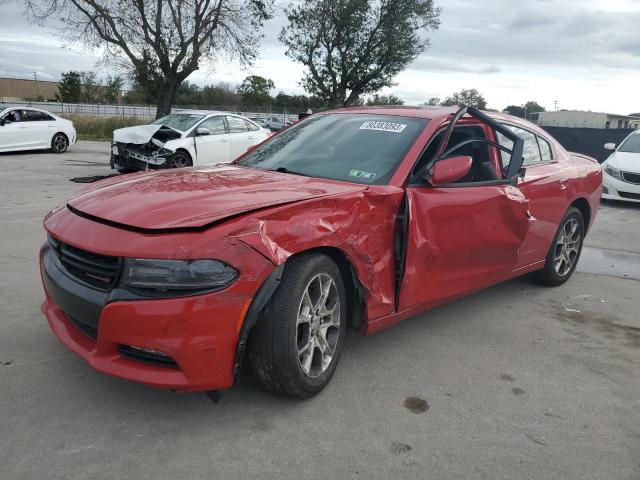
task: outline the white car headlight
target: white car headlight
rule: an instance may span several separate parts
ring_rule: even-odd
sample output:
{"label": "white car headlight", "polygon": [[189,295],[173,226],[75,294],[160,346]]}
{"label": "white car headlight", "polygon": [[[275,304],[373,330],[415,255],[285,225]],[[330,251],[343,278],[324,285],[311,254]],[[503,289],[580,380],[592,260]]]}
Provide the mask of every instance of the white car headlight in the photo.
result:
{"label": "white car headlight", "polygon": [[618,180],[622,180],[622,175],[621,171],[615,168],[608,164],[606,164],[604,170],[608,175]]}

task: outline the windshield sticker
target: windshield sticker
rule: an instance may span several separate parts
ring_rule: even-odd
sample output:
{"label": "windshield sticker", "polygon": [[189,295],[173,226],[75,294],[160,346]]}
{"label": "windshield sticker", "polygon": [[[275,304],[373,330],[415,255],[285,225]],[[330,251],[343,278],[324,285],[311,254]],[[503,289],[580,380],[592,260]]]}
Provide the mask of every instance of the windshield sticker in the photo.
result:
{"label": "windshield sticker", "polygon": [[353,169],[349,172],[349,176],[359,178],[365,178],[371,180],[376,179],[374,178],[378,175],[376,173],[368,172],[355,169]]}
{"label": "windshield sticker", "polygon": [[401,133],[405,129],[407,125],[403,124],[388,122],[370,121],[365,123],[358,129],[363,130],[369,130],[382,131],[396,133]]}

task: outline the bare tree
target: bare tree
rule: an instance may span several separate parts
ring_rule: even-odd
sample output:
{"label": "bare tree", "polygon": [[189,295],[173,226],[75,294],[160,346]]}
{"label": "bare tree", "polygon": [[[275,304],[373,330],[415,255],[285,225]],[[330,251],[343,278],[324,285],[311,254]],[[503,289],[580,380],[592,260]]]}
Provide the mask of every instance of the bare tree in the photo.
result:
{"label": "bare tree", "polygon": [[37,21],[43,22],[50,18],[56,19],[62,26],[60,33],[65,39],[95,48],[102,48],[107,62],[125,58],[133,69],[136,82],[154,91],[157,96],[157,117],[170,112],[178,87],[190,74],[199,69],[202,60],[212,60],[221,55],[239,60],[243,64],[251,63],[255,58],[262,25],[271,15],[271,0],[26,0],[28,14]]}
{"label": "bare tree", "polygon": [[294,5],[288,5],[287,14],[289,23],[281,32],[280,39],[287,48],[286,54],[292,59],[304,65],[308,69],[302,83],[307,91],[338,107],[355,104],[363,94],[372,93],[392,84],[394,76],[404,69],[421,53],[429,47],[429,41],[422,34],[428,31],[438,29],[440,10],[434,4],[434,0],[303,0]]}

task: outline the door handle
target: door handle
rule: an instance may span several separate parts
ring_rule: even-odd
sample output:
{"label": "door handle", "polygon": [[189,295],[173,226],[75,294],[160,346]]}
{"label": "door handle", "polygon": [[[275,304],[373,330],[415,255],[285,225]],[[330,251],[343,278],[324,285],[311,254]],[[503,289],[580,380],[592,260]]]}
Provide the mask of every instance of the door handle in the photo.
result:
{"label": "door handle", "polygon": [[225,143],[229,141],[225,138],[223,138],[219,141],[222,143]]}

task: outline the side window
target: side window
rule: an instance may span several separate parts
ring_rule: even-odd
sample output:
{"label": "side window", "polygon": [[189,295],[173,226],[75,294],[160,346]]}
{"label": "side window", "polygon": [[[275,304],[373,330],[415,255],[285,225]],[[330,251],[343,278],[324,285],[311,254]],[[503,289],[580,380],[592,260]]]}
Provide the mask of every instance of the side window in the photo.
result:
{"label": "side window", "polygon": [[541,137],[539,135],[537,138],[540,150],[541,156],[542,161],[549,161],[553,160],[553,157],[551,147],[549,143]]}
{"label": "side window", "polygon": [[253,123],[249,121],[245,120],[245,122],[247,125],[248,129],[252,131],[256,131],[259,130],[259,127]]}
{"label": "side window", "polygon": [[24,121],[24,118],[23,111],[19,110],[11,110],[2,118],[8,122],[17,122]]}
{"label": "side window", "polygon": [[524,140],[523,160],[523,166],[538,163],[542,161],[536,135],[526,130],[509,125],[505,126],[518,135]]}
{"label": "side window", "polygon": [[46,113],[32,110],[26,110],[24,111],[25,115],[25,121],[50,121],[54,120],[52,117],[47,114]]}
{"label": "side window", "polygon": [[[511,150],[513,149],[513,141],[512,141],[499,132],[496,132],[497,139],[499,144]],[[504,172],[507,172],[508,168],[510,164],[511,154],[500,149],[501,161],[502,167]]]}
{"label": "side window", "polygon": [[241,118],[230,116],[226,117],[229,129],[229,133],[242,133],[248,131],[248,127],[245,121]]}
{"label": "side window", "polygon": [[210,131],[210,135],[218,135],[226,133],[225,128],[224,121],[222,116],[215,116],[217,117],[212,117],[203,121],[198,127],[208,128]]}

